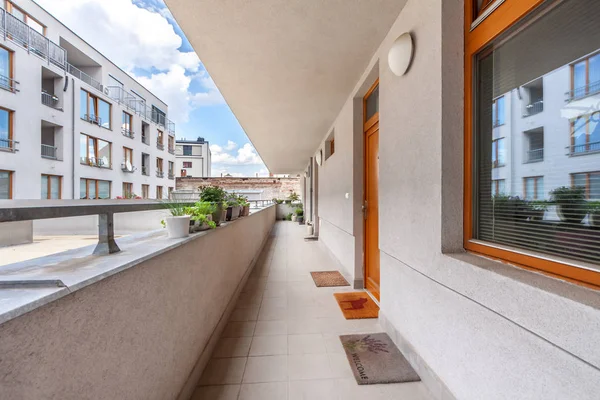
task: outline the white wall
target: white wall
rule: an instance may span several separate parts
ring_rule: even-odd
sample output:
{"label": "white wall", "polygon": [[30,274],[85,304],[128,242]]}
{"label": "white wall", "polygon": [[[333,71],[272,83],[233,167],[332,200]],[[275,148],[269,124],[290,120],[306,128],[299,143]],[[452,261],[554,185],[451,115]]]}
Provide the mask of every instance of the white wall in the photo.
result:
{"label": "white wall", "polygon": [[[211,164],[209,143],[207,142],[201,144],[192,142],[186,143],[181,142],[176,144],[176,162],[175,166],[176,168],[175,173],[176,177],[182,177],[181,171],[186,169],[186,177],[211,177]],[[192,156],[183,156],[183,146],[192,146]],[[183,162],[192,162],[192,168],[183,168]]]}
{"label": "white wall", "polygon": [[[376,66],[380,82],[380,181],[381,321],[409,358],[436,398],[487,399],[596,399],[600,389],[600,300],[597,292],[466,253],[462,250],[463,164],[463,19],[464,5],[462,0],[410,0],[375,54],[334,123],[336,131],[336,154],[324,163],[319,172],[319,212],[322,219],[320,238],[347,269],[351,270],[353,261],[341,253],[354,251],[354,264],[357,270],[363,268],[359,250],[362,240],[357,219],[362,191],[361,180],[353,175],[362,163],[360,150],[352,131],[360,122],[350,107],[374,80],[372,69]],[[387,53],[393,41],[406,31],[414,34],[416,49],[414,61],[406,77],[397,77],[387,68]],[[355,193],[354,203],[345,199],[345,192]]]}

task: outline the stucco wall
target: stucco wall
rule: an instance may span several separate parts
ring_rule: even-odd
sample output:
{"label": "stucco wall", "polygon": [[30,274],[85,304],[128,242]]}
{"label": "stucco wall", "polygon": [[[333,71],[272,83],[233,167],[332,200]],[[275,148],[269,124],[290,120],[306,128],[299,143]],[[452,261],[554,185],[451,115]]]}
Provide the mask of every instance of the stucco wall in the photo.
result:
{"label": "stucco wall", "polygon": [[[380,82],[380,182],[381,318],[386,328],[401,346],[437,398],[484,399],[595,399],[600,391],[600,296],[594,291],[462,252],[463,152],[463,0],[409,0],[386,38],[365,70],[336,121],[336,148],[344,145],[346,128],[348,105],[364,94],[364,89],[374,81],[373,68],[377,69]],[[347,232],[354,237],[355,255],[360,242],[357,218],[360,203],[356,201],[354,209],[347,209],[342,198],[353,167],[360,166],[361,160],[357,157],[338,170],[325,164],[319,174],[320,182],[343,182],[333,187],[320,183],[320,204],[335,204],[342,212],[320,207],[321,217],[340,226],[354,219],[356,228]],[[401,34],[408,31],[414,33],[415,57],[408,74],[402,77],[394,76],[387,66],[387,55],[392,42]],[[326,223],[322,223],[322,240],[340,259],[339,240],[332,242]],[[361,195],[360,179],[355,179],[353,190]],[[355,256],[356,265],[362,262]]]}
{"label": "stucco wall", "polygon": [[206,352],[210,352],[209,341],[229,305],[236,302],[236,291],[257,256],[275,221],[275,207],[270,207],[218,229],[158,256],[6,323],[0,326],[0,400],[49,399],[116,399],[165,400],[177,398],[185,385],[184,395],[190,391],[189,381],[193,385],[204,365]]}

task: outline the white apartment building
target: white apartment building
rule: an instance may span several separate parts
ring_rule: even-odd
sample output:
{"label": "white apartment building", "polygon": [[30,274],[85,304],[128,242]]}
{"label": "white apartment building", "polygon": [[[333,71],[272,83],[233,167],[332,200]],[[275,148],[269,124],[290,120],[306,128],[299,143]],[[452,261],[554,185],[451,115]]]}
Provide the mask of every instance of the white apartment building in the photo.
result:
{"label": "white apartment building", "polygon": [[175,126],[168,118],[168,106],[34,2],[30,0],[0,0],[0,199],[101,199],[135,195],[147,198],[164,198],[174,188],[175,138]]}
{"label": "white apartment building", "polygon": [[[587,200],[600,200],[600,53],[596,52],[571,62],[515,89],[505,92],[501,91],[502,82],[494,91],[505,93],[495,99],[491,113],[493,130],[492,143],[492,193],[505,194],[531,200],[548,200],[553,189],[563,186],[585,186]],[[551,213],[547,217],[558,218]]]}
{"label": "white apartment building", "polygon": [[211,153],[208,140],[207,142],[201,136],[196,141],[184,140],[176,140],[176,171],[177,177],[211,177]]}

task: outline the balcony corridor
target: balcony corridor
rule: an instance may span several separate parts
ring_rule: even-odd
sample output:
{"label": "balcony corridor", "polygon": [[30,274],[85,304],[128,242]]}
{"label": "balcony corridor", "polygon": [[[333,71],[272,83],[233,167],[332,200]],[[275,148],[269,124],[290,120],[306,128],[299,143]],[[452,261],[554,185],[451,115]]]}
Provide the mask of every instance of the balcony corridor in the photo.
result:
{"label": "balcony corridor", "polygon": [[345,320],[332,294],[337,291],[352,291],[351,287],[337,288],[316,288],[309,271],[338,269],[337,264],[318,242],[304,242],[306,227],[290,222],[277,222],[247,283],[205,370],[193,399],[229,400],[233,399],[248,400],[317,399],[338,400],[367,399],[423,400],[431,398],[422,382],[384,385],[357,385],[338,337],[341,334],[382,332],[376,319]]}

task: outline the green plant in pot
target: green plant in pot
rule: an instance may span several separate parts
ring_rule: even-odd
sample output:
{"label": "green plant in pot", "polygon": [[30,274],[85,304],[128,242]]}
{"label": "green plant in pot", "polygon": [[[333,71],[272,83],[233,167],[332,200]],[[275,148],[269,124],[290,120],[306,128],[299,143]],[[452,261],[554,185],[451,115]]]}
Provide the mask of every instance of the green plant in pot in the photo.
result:
{"label": "green plant in pot", "polygon": [[238,201],[241,207],[240,216],[248,216],[250,211],[250,204],[247,197],[242,195],[238,196]]}
{"label": "green plant in pot", "polygon": [[225,202],[227,196],[227,192],[221,188],[217,186],[207,186],[199,188],[201,189],[200,198],[201,202],[211,203],[216,207],[214,212],[212,214],[213,220],[218,227],[225,219],[223,215],[224,213],[223,203]]}
{"label": "green plant in pot", "polygon": [[216,211],[217,207],[215,204],[206,202],[197,202],[193,206],[188,208],[187,211],[190,216],[190,224],[193,224],[193,230],[199,231],[216,228],[216,224],[213,220],[213,213]]}
{"label": "green plant in pot", "polygon": [[304,213],[303,209],[299,207],[295,211],[295,213],[297,217],[297,220],[301,226],[302,225],[304,224]]}
{"label": "green plant in pot", "polygon": [[570,187],[563,186],[555,189],[550,192],[552,199],[552,203],[556,204],[556,211],[562,222],[574,224],[580,224],[586,215],[588,210],[585,198],[585,187],[580,186]]}
{"label": "green plant in pot", "polygon": [[588,203],[589,217],[589,221],[590,223],[593,227],[600,228],[600,201],[594,201]]}
{"label": "green plant in pot", "polygon": [[296,202],[300,200],[300,198],[298,194],[294,191],[292,191],[292,192],[288,197],[289,202]]}
{"label": "green plant in pot", "polygon": [[535,200],[527,203],[528,213],[530,220],[534,221],[538,221],[543,220],[544,215],[548,208],[548,202],[543,200]]}
{"label": "green plant in pot", "polygon": [[525,220],[528,216],[527,205],[525,201],[516,196],[498,195],[494,195],[492,199],[492,204],[494,217],[496,220],[513,221]]}
{"label": "green plant in pot", "polygon": [[169,210],[171,216],[167,217],[163,220],[160,221],[162,225],[167,228],[169,238],[182,238],[189,235],[190,220],[190,216],[188,213],[187,203],[175,201],[165,201],[163,204],[165,208]]}
{"label": "green plant in pot", "polygon": [[240,212],[241,208],[238,196],[235,194],[228,194],[226,199],[227,211],[226,220],[230,221],[231,220],[235,220],[240,217]]}

